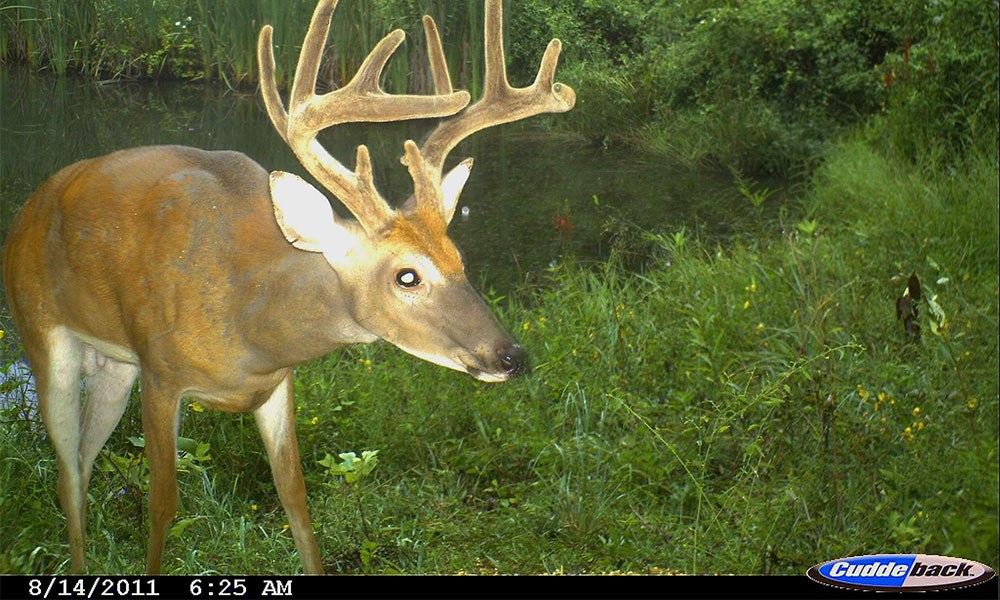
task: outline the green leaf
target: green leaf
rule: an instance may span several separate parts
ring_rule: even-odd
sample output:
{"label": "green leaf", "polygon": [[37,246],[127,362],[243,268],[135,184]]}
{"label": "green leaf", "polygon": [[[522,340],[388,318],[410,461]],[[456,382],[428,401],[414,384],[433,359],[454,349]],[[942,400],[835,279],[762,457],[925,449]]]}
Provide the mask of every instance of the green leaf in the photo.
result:
{"label": "green leaf", "polygon": [[191,438],[183,437],[177,437],[177,447],[178,449],[191,454],[195,454],[197,450],[198,446],[197,441]]}
{"label": "green leaf", "polygon": [[198,517],[191,517],[179,519],[169,530],[168,537],[175,539],[181,537],[186,529],[196,522],[206,517],[200,516]]}

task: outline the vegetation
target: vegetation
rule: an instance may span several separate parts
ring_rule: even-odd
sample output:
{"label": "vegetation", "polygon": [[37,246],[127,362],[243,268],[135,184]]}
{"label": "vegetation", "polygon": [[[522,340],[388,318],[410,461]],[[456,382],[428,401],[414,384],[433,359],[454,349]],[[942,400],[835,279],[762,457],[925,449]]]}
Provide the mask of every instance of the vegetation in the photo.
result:
{"label": "vegetation", "polygon": [[[638,139],[641,145],[692,166],[736,167],[742,171],[798,174],[815,160],[830,131],[887,111],[900,121],[894,131],[908,139],[894,140],[894,147],[911,155],[948,137],[961,146],[971,142],[969,133],[983,123],[996,121],[998,80],[996,59],[998,20],[995,2],[948,0],[924,3],[902,3],[880,0],[789,2],[766,0],[747,2],[705,0],[692,2],[658,3],[643,13],[634,6],[622,10],[622,15],[643,15],[628,28],[641,43],[630,53],[616,54],[600,51],[569,66],[582,89],[581,106],[570,118],[581,119],[581,130]],[[628,3],[606,2],[608,6],[627,7]]]}
{"label": "vegetation", "polygon": [[[507,1],[508,55],[513,80],[525,82],[534,76],[543,41],[556,36],[567,42],[560,78],[582,90],[576,110],[552,122],[606,143],[626,140],[688,165],[800,176],[811,168],[831,130],[885,112],[898,121],[891,147],[910,156],[932,146],[968,147],[976,130],[995,122],[998,110],[996,57],[1000,24],[995,1],[938,0],[926,3],[901,3],[890,0],[815,0],[808,2],[712,0],[641,2],[637,0],[587,0],[571,3],[542,0]],[[27,0],[0,9],[0,63],[19,62],[58,73],[79,73],[102,79],[145,77],[224,80],[235,87],[255,85],[255,40],[262,23],[274,24],[279,78],[288,83],[313,2],[246,2],[111,0],[83,3],[72,0]],[[421,14],[434,14],[445,33],[448,59],[456,81],[476,95],[482,84],[481,3],[434,0],[351,0],[338,8],[323,86],[341,86],[378,38],[395,26],[406,30],[409,38],[385,76],[388,89],[427,92],[429,81],[422,48]]]}
{"label": "vegetation", "polygon": [[[309,1],[218,2],[209,0],[179,0],[164,2],[141,0],[106,0],[84,3],[73,0],[28,0],[0,12],[5,29],[0,42],[0,61],[20,62],[59,74],[74,73],[109,80],[140,78],[199,80],[222,79],[233,86],[256,85],[256,40],[262,24],[273,24],[279,80],[290,84],[299,48],[316,3]],[[406,29],[411,42],[399,50],[386,75],[389,89],[406,90],[411,69],[418,72],[412,79],[417,92],[429,85],[429,71],[423,62],[421,14],[433,14],[451,38],[446,48],[455,81],[475,93],[481,86],[481,60],[472,61],[470,57],[481,57],[482,5],[474,3],[446,3],[442,0],[402,1],[365,0],[341,3],[334,18],[332,38],[337,42],[327,49],[329,60],[320,84],[332,87],[344,84],[379,39],[395,27]]]}
{"label": "vegetation", "polygon": [[[618,226],[611,260],[591,265],[568,254],[540,281],[491,302],[536,358],[532,377],[493,387],[418,361],[385,344],[353,348],[301,367],[297,379],[300,441],[317,536],[331,571],[354,573],[505,573],[572,572],[801,573],[816,562],[842,556],[893,551],[954,555],[998,566],[1000,441],[998,405],[998,270],[997,7],[993,2],[727,2],[641,3],[636,0],[586,0],[578,4],[524,0],[508,13],[530,40],[556,34],[573,41],[562,78],[582,91],[569,125],[605,143],[638,143],[694,165],[725,166],[742,173],[797,172],[803,182],[799,205],[747,236],[719,246],[691,228],[645,232]],[[300,567],[251,417],[204,412],[193,402],[185,407],[180,514],[168,540],[166,569],[181,572],[295,572]],[[14,381],[8,381],[0,434],[0,572],[64,572],[69,558],[55,491],[55,463],[38,418]],[[91,490],[89,558],[93,572],[141,571],[146,532],[143,499],[146,483],[135,401],[103,455]],[[917,339],[905,333],[894,307],[912,273],[922,282]],[[0,43],[8,60],[28,37],[22,18]],[[771,202],[768,192],[741,175],[741,190],[756,207]],[[538,58],[514,42],[510,62],[526,73]],[[8,330],[0,342],[4,357],[16,356],[17,340]],[[240,81],[235,68],[210,61],[217,75]],[[560,220],[553,235],[572,237],[572,228]]]}

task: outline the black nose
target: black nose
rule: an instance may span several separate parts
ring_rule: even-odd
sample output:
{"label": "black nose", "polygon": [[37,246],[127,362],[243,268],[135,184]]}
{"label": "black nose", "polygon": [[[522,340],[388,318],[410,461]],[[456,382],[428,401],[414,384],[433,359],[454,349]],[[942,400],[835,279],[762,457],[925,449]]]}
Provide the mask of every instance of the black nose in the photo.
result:
{"label": "black nose", "polygon": [[505,373],[512,378],[528,374],[530,371],[529,361],[527,351],[521,346],[516,344],[497,351]]}

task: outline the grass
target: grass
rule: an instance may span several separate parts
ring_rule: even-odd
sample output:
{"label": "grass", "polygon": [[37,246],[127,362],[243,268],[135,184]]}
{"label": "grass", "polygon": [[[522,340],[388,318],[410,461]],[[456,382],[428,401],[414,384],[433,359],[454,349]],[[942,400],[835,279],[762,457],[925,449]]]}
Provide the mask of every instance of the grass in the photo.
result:
{"label": "grass", "polygon": [[[421,362],[384,344],[353,348],[299,368],[296,386],[299,434],[315,528],[329,571],[345,573],[710,573],[801,574],[812,564],[842,556],[886,552],[947,554],[998,565],[998,362],[997,167],[990,151],[952,171],[897,162],[857,138],[835,144],[804,195],[802,217],[786,216],[779,233],[720,246],[701,240],[697,231],[635,232],[608,263],[582,264],[569,257],[551,268],[546,282],[523,288],[515,297],[492,299],[501,317],[535,355],[531,378],[493,387]],[[165,569],[171,572],[298,572],[298,561],[251,417],[199,411],[186,407],[182,434],[210,446],[180,477],[182,507],[167,547]],[[57,508],[53,454],[37,421],[7,410],[0,434],[0,541],[0,572],[64,572],[69,566],[63,519]],[[127,438],[140,432],[134,402],[101,460],[138,469],[104,467],[91,486],[90,571],[142,572],[146,533],[141,453]],[[910,273],[916,273],[947,319],[933,316],[928,300],[921,304],[922,342],[909,343],[893,309]],[[377,449],[379,461],[371,473],[352,483],[318,464],[326,455]],[[13,352],[16,340],[9,334],[0,343]]]}

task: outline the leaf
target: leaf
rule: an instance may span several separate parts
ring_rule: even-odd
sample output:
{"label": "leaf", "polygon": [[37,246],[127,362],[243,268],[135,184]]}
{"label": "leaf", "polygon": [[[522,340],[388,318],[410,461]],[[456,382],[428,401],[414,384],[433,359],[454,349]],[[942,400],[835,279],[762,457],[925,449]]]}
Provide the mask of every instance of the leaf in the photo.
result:
{"label": "leaf", "polygon": [[802,232],[807,235],[812,235],[817,229],[820,222],[816,219],[804,219],[795,226]]}
{"label": "leaf", "polygon": [[329,453],[318,463],[327,468],[330,474],[344,476],[346,482],[350,484],[360,480],[372,472],[377,464],[377,450],[371,451],[362,451],[362,456],[360,460],[354,452],[339,453],[340,462],[335,462],[334,458]]}
{"label": "leaf", "polygon": [[191,517],[179,519],[170,529],[168,536],[171,538],[178,538],[183,534],[186,529],[199,520],[200,520],[206,517],[198,516],[200,517]]}
{"label": "leaf", "polygon": [[933,334],[942,335],[941,329],[942,330],[947,327],[947,318],[944,311],[937,301],[937,296],[936,294],[926,301],[930,315],[930,323]]}
{"label": "leaf", "polygon": [[183,437],[177,437],[177,448],[181,450],[190,454],[195,454],[197,450],[198,445],[197,441],[191,438]]}
{"label": "leaf", "polygon": [[340,465],[345,469],[350,470],[354,468],[354,465],[357,460],[357,458],[354,452],[349,452],[345,453],[340,453],[339,456],[342,460]]}

